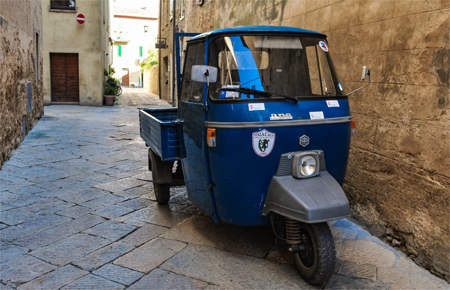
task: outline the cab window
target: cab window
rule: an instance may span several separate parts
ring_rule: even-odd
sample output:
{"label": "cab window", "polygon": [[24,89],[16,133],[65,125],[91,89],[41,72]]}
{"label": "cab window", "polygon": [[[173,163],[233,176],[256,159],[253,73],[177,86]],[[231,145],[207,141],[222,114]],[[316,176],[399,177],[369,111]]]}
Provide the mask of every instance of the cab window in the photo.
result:
{"label": "cab window", "polygon": [[343,95],[344,91],[338,90],[339,82],[332,64],[325,39],[308,37],[290,36],[243,36],[229,36],[219,37],[212,41],[210,48],[210,53],[208,64],[218,68],[217,82],[211,85],[209,90],[211,99],[218,100],[240,100],[261,98],[268,99],[287,99],[279,96],[298,97],[321,97]]}
{"label": "cab window", "polygon": [[203,97],[203,92],[204,84],[199,82],[195,82],[191,80],[192,65],[203,65],[205,58],[205,42],[199,42],[201,43],[188,44],[186,54],[185,65],[183,71],[183,77],[182,81],[180,99],[183,101],[198,102],[202,101]]}

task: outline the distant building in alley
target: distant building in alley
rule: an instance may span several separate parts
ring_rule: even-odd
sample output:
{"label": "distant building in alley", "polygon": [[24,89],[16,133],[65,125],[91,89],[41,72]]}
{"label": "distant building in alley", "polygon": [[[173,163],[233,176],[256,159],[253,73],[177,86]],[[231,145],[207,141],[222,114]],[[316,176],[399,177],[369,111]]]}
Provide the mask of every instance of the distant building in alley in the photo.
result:
{"label": "distant building in alley", "polygon": [[102,106],[104,89],[104,68],[108,68],[110,62],[111,48],[109,38],[109,0],[100,0],[96,1],[86,0],[41,0],[42,9],[43,45],[43,77],[44,81],[43,92],[45,105],[56,104],[76,104],[90,106]]}
{"label": "distant building in alley", "polygon": [[115,76],[121,81],[123,86],[127,86],[142,87],[143,82],[141,66],[140,65],[148,55],[148,50],[154,47],[158,26],[158,11],[149,9],[148,7],[132,7],[114,6],[112,12],[112,39],[114,44],[113,49],[113,53],[112,64],[116,71]]}
{"label": "distant building in alley", "polygon": [[1,38],[0,53],[0,64],[1,68],[0,79],[0,170],[3,163],[10,158],[11,153],[24,139],[26,135],[43,115],[44,111],[42,89],[42,17],[40,0],[28,0],[26,1],[0,1],[0,34]]}

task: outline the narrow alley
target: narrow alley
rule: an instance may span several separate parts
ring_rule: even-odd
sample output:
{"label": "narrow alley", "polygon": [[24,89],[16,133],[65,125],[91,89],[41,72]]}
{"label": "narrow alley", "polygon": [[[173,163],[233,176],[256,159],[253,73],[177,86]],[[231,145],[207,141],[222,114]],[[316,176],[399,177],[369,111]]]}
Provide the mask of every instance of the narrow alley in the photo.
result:
{"label": "narrow alley", "polygon": [[[302,280],[284,246],[277,241],[270,227],[241,227],[215,223],[212,217],[203,215],[188,199],[184,187],[172,188],[169,206],[160,206],[156,203],[147,162],[147,149],[139,134],[138,106],[164,107],[169,105],[155,96],[144,93],[142,89],[126,89],[118,101],[119,106],[108,107],[60,106],[45,106],[45,114],[0,171],[1,212],[0,217],[0,289],[209,289],[316,289]],[[334,277],[321,289],[448,289],[448,284],[416,265],[403,254],[379,240],[349,220],[341,220],[331,223],[338,257]]]}

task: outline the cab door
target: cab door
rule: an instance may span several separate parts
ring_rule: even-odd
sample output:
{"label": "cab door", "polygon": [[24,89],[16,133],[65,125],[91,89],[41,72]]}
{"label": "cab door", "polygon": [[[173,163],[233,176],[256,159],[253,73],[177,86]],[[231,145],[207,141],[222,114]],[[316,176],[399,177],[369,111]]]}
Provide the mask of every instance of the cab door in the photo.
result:
{"label": "cab door", "polygon": [[196,82],[191,80],[192,65],[204,65],[205,61],[205,41],[188,43],[185,56],[185,62],[179,97],[179,117],[185,120],[183,127],[183,132],[187,158],[182,159],[182,163],[185,181],[189,198],[192,202],[208,215],[212,215],[213,211],[211,200],[210,192],[208,188],[207,161],[206,157],[205,130],[204,124],[205,116],[204,83]]}

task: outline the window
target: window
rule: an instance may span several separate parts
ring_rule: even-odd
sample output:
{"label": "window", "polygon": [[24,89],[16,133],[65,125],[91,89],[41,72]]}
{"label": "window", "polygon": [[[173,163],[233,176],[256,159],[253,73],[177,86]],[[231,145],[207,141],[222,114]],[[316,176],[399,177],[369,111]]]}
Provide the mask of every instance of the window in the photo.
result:
{"label": "window", "polygon": [[122,45],[118,45],[117,48],[119,58],[120,57],[122,56]]}
{"label": "window", "polygon": [[185,1],[187,0],[180,0],[180,20],[184,19],[185,15]]}
{"label": "window", "polygon": [[143,48],[141,45],[139,48],[139,57],[143,57]]}
{"label": "window", "polygon": [[182,101],[199,102],[203,99],[203,93],[204,83],[200,82],[195,82],[191,80],[191,73],[193,65],[204,65],[205,59],[205,42],[201,42],[196,44],[188,45],[187,50],[185,64],[185,68],[183,73],[183,77],[180,97]]}
{"label": "window", "polygon": [[51,0],[51,2],[50,9],[54,9],[69,10],[76,10],[75,0]]}
{"label": "window", "polygon": [[[239,99],[239,100],[260,98],[269,99],[283,99],[282,95],[290,97],[311,97],[344,95],[340,85],[325,43],[323,39],[292,36],[233,36],[216,38],[211,44],[210,49],[209,65],[213,66],[218,68],[218,81],[210,86],[210,94],[212,99]],[[245,88],[249,93],[234,91]]]}

